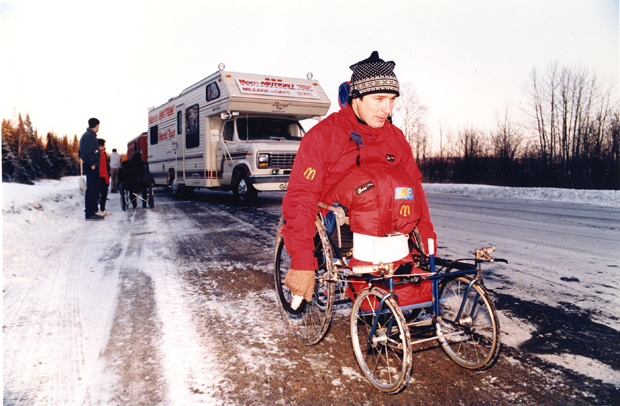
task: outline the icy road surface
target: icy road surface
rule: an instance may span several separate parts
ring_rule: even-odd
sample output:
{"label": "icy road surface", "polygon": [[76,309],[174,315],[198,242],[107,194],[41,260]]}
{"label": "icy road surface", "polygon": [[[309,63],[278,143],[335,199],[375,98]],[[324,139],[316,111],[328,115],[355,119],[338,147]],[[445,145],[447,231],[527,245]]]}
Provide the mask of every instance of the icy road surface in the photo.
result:
{"label": "icy road surface", "polygon": [[273,239],[281,208],[281,194],[262,194],[258,208],[235,207],[229,194],[199,191],[191,200],[177,201],[163,191],[156,192],[156,208],[120,211],[117,194],[111,194],[108,210],[115,213],[101,222],[83,221],[83,200],[73,179],[33,186],[15,185],[3,188],[3,358],[4,404],[130,405],[247,404],[493,404],[620,404],[620,302],[619,298],[620,236],[620,207],[457,194],[432,185],[427,188],[431,214],[439,235],[439,255],[455,258],[468,255],[475,248],[492,244],[510,264],[489,267],[485,276],[500,313],[504,349],[498,362],[489,370],[475,374],[462,369],[448,359],[439,347],[429,345],[414,352],[414,369],[408,386],[402,393],[391,397],[374,391],[359,372],[348,341],[348,309],[339,310],[323,342],[309,348],[297,343],[285,328],[278,313],[272,287]]}

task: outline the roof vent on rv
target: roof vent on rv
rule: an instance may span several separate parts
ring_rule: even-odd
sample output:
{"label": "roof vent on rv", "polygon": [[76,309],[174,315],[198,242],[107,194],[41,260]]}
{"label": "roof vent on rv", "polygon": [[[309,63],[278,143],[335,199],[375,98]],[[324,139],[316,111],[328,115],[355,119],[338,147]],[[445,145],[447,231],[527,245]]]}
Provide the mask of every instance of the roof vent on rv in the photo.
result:
{"label": "roof vent on rv", "polygon": [[220,63],[219,65],[218,63],[218,70],[221,71],[225,70],[225,65],[224,63]]}
{"label": "roof vent on rv", "polygon": [[308,72],[306,76],[307,78],[307,79],[311,80],[313,78],[313,74],[310,72]]}

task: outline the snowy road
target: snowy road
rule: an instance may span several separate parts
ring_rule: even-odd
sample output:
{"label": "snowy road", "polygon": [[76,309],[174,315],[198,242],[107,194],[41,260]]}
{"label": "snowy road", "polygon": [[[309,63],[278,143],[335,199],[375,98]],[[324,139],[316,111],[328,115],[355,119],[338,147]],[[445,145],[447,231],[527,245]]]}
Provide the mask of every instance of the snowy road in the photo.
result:
{"label": "snowy road", "polygon": [[596,320],[620,331],[620,228],[620,209],[558,202],[453,196],[429,192],[428,198],[432,217],[438,232],[440,245],[444,247],[440,255],[458,256],[482,245],[491,245],[497,247],[496,255],[510,260],[510,265],[498,267],[494,273],[500,280],[490,284],[492,290],[505,288],[502,283],[510,283],[510,292],[517,292],[521,299],[542,302],[554,307],[565,301],[592,314]]}
{"label": "snowy road", "polygon": [[[495,293],[506,347],[495,367],[476,375],[458,368],[437,347],[414,353],[414,373],[406,391],[390,398],[371,389],[359,373],[348,342],[347,311],[338,314],[325,340],[312,348],[297,344],[285,328],[275,306],[271,278],[273,236],[280,213],[281,194],[265,194],[256,208],[240,208],[232,205],[229,194],[198,193],[194,199],[179,202],[158,191],[155,208],[121,212],[115,194],[109,208],[115,214],[96,224],[81,220],[83,199],[76,190],[66,187],[29,198],[3,198],[3,353],[4,404],[172,404],[412,404],[418,400],[430,404],[486,403],[491,404],[573,404],[618,402],[620,387],[620,313],[618,283],[620,227],[620,208],[561,203],[458,196],[440,191],[428,193],[431,213],[439,235],[440,255],[459,257],[483,245],[498,246],[498,254],[512,263],[495,267],[487,277],[489,289]],[[441,380],[449,380],[450,390],[446,392]]]}

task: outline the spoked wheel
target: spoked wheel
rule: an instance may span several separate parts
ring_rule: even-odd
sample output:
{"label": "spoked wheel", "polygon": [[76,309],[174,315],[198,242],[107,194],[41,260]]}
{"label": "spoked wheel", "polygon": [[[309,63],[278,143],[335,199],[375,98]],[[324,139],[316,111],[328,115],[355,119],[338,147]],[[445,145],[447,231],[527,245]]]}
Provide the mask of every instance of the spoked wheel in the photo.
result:
{"label": "spoked wheel", "polygon": [[390,297],[385,300],[381,309],[379,309],[381,300],[387,293],[379,288],[370,288],[362,291],[355,300],[351,314],[351,337],[353,349],[360,368],[371,384],[381,391],[392,394],[397,393],[405,387],[410,377],[412,361],[412,355],[410,341],[410,334],[402,312],[394,299]]}
{"label": "spoked wheel", "polygon": [[316,284],[312,301],[308,303],[304,300],[298,310],[293,310],[290,306],[292,295],[290,289],[284,285],[285,278],[290,268],[290,256],[286,250],[281,232],[283,220],[281,220],[276,240],[274,261],[275,267],[274,278],[277,300],[280,312],[286,324],[299,341],[307,345],[314,345],[322,339],[329,328],[332,316],[334,297],[334,283],[326,280],[327,273],[333,271],[333,260],[331,252],[331,247],[322,223],[320,223],[315,238],[315,256],[317,257],[319,266],[316,272]]}
{"label": "spoked wheel", "polygon": [[440,299],[438,319],[436,326],[436,331],[443,348],[449,357],[464,368],[482,370],[490,367],[497,358],[500,350],[499,333],[499,321],[497,317],[495,307],[484,287],[477,283],[471,284],[472,280],[464,277],[459,277],[454,279],[442,282],[440,289]]}
{"label": "spoked wheel", "polygon": [[124,185],[122,184],[119,185],[119,191],[118,189],[120,199],[120,203],[122,211],[126,211],[127,210],[128,200]]}

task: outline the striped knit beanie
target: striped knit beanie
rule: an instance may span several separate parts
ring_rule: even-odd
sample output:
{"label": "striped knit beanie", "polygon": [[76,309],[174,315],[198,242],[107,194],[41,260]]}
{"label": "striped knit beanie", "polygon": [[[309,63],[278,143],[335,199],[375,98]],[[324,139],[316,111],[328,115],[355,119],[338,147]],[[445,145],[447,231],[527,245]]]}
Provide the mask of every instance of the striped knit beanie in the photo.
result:
{"label": "striped knit beanie", "polygon": [[377,51],[373,51],[370,57],[355,64],[350,66],[352,73],[349,95],[350,99],[360,98],[368,94],[377,93],[392,93],[399,96],[399,85],[398,80],[393,70],[396,64],[392,61],[386,62],[380,59]]}

